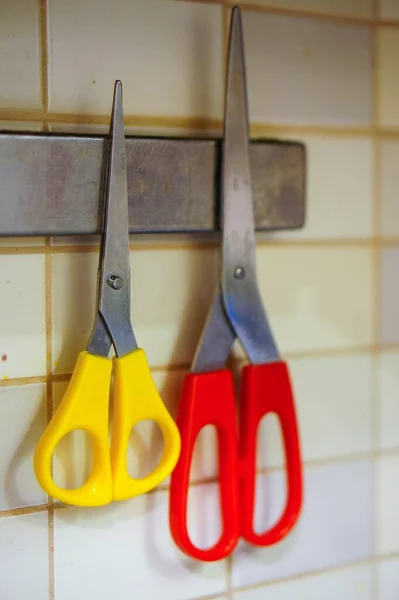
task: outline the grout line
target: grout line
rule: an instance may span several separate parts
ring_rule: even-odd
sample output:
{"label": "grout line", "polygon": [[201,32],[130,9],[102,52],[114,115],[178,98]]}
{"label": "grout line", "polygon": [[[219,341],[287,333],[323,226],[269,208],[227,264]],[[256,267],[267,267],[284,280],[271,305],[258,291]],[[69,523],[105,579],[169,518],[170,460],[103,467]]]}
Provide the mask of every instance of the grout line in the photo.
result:
{"label": "grout line", "polygon": [[366,126],[350,126],[308,125],[299,125],[284,123],[264,123],[250,122],[250,135],[252,139],[264,136],[268,137],[280,134],[319,135],[337,137],[364,137],[372,134],[371,128]]}
{"label": "grout line", "polygon": [[[316,358],[320,357],[321,358],[335,356],[346,356],[356,354],[373,354],[378,352],[378,348],[373,344],[367,345],[363,345],[348,347],[319,349],[299,351],[294,351],[282,352],[283,359],[290,360]],[[237,359],[237,362],[245,362],[245,359]]]}
{"label": "grout line", "polygon": [[42,104],[43,115],[46,115],[48,110],[48,46],[47,23],[47,0],[39,0],[40,22],[40,36],[41,58],[41,82]]}
{"label": "grout line", "polygon": [[[283,354],[284,359],[289,360],[302,358],[306,359],[316,357],[343,356],[357,354],[371,354],[380,351],[373,345],[363,345],[359,346],[354,346],[346,348],[328,349],[317,349],[309,351],[287,352]],[[151,372],[186,372],[190,370],[191,366],[191,362],[184,362],[182,363],[160,365],[149,365]],[[62,382],[69,381],[73,372],[64,372],[62,373],[53,373],[51,376],[52,382]],[[233,363],[239,366],[248,363],[247,359],[243,357],[232,357]],[[399,345],[396,347],[399,349]]]}
{"label": "grout line", "polygon": [[269,587],[273,585],[286,583],[292,581],[306,579],[313,576],[327,574],[362,566],[373,565],[376,561],[372,558],[368,558],[364,559],[359,559],[359,560],[323,568],[318,570],[312,570],[300,573],[289,575],[283,578],[278,578],[267,581],[261,581],[255,584],[244,585],[233,589],[236,591],[246,591],[252,589],[258,589],[262,587]]}
{"label": "grout line", "polygon": [[346,15],[341,14],[325,13],[310,10],[283,8],[276,6],[268,6],[264,4],[245,2],[238,1],[234,2],[227,0],[227,5],[231,7],[238,4],[243,12],[245,10],[295,18],[312,19],[339,23],[343,25],[355,25],[367,27],[373,27],[375,24],[371,18]]}
{"label": "grout line", "polygon": [[[394,247],[399,246],[399,237],[391,237],[341,238],[293,240],[269,237],[257,240],[257,248],[269,247],[281,249],[314,248],[320,249],[327,248],[347,249],[352,247],[356,249],[363,248],[368,249],[373,246],[389,246]],[[129,247],[131,251],[171,251],[192,249],[207,250],[219,249],[219,241],[206,239],[205,236],[218,235],[219,232],[204,232],[202,240],[195,239],[178,242],[174,241],[167,242],[162,241],[151,244],[136,242],[131,242]],[[59,254],[81,254],[99,252],[99,244],[81,245],[33,246],[0,246],[0,255]],[[272,235],[277,232],[258,231],[257,235]]]}
{"label": "grout line", "polygon": [[[189,371],[191,366],[191,362],[186,362],[184,363],[177,364],[157,365],[153,366],[149,365],[152,373],[157,372],[185,372]],[[53,383],[66,382],[70,380],[72,376],[72,372],[65,372],[61,373],[53,373],[50,377]]]}
{"label": "grout line", "polygon": [[382,139],[390,139],[397,140],[398,138],[398,129],[395,128],[383,127],[382,126],[377,128],[376,135],[377,135]]}
{"label": "grout line", "polygon": [[[147,127],[152,130],[158,127],[165,128],[183,128],[203,130],[218,130],[222,128],[222,120],[214,118],[198,116],[182,117],[171,117],[155,115],[127,114],[124,117],[125,126],[141,128]],[[109,126],[110,120],[110,115],[95,115],[88,113],[61,113],[38,111],[39,110],[24,111],[0,110],[0,120],[7,121],[32,121],[30,122],[44,121],[48,124],[58,124],[105,125]]]}
{"label": "grout line", "polygon": [[[45,305],[46,327],[46,366],[47,380],[46,384],[47,400],[47,423],[50,423],[53,413],[53,397],[52,374],[52,257],[50,252],[45,254]],[[49,600],[54,600],[54,594],[54,517],[53,498],[48,496],[48,546],[49,568]],[[44,244],[47,248],[51,246],[51,238],[47,237]]]}
{"label": "grout line", "polygon": [[46,376],[33,376],[31,377],[24,377],[4,379],[0,380],[0,387],[9,387],[27,385],[40,384],[44,384],[48,381]]}
{"label": "grout line", "polygon": [[[0,255],[18,255],[39,254],[46,254],[47,252],[44,246],[2,246],[0,249]],[[1,236],[4,237],[9,237],[7,236]]]}
{"label": "grout line", "polygon": [[377,448],[374,452],[375,459],[376,458],[381,458],[389,456],[398,456],[399,454],[399,444],[396,448],[395,446],[387,448]]}
{"label": "grout line", "polygon": [[[324,348],[283,353],[283,358],[287,360],[317,358],[323,358],[333,356],[344,356],[356,354],[377,354],[381,352],[389,353],[392,352],[399,352],[399,343],[395,344],[365,345],[346,347],[348,348]],[[51,383],[66,382],[70,380],[73,372],[63,372],[59,373],[51,373],[47,376],[20,377],[4,380],[0,380],[0,387],[7,387],[47,383],[50,379]],[[150,365],[151,372],[188,372],[191,366],[191,362],[180,363],[161,365]],[[234,357],[233,362],[238,366],[247,364],[247,360],[243,357]]]}
{"label": "grout line", "polygon": [[0,518],[5,518],[13,516],[17,516],[33,514],[48,511],[48,504],[42,504],[33,506],[23,507],[0,510]]}
{"label": "grout line", "polygon": [[[372,134],[372,128],[368,126],[345,126],[309,124],[297,124],[281,122],[252,122],[250,124],[251,135],[267,135],[279,133],[332,135],[333,136],[366,136]],[[223,120],[205,117],[167,117],[156,115],[128,114],[124,116],[125,126],[141,128],[147,127],[152,131],[158,127],[164,129],[182,129],[210,131],[223,130]],[[42,111],[16,111],[0,109],[0,121],[12,121],[45,122],[49,125],[55,124],[66,125],[109,125],[110,115],[98,115],[75,113],[55,113]],[[377,135],[399,137],[399,128],[391,127],[378,127]],[[225,39],[226,37],[225,52],[227,54],[228,20],[224,19]]]}
{"label": "grout line", "polygon": [[394,20],[380,19],[375,22],[375,27],[378,28],[385,28],[398,29],[399,27],[399,20]]}
{"label": "grout line", "polygon": [[[186,249],[188,248],[193,249],[212,249],[218,247],[218,242],[205,239],[201,240],[197,240],[193,239],[179,242],[173,241],[165,244],[165,242],[156,242],[153,244],[141,244],[138,242],[129,242],[129,251],[135,251],[139,250],[150,251],[165,250],[169,248],[173,250]],[[98,252],[100,248],[99,243],[88,245],[61,246],[63,245],[52,246],[51,252],[57,254],[61,254],[70,252],[75,253]]]}
{"label": "grout line", "polygon": [[269,6],[262,4],[256,3],[256,0],[253,3],[240,1],[234,2],[227,0],[227,5],[231,7],[235,5],[241,6],[241,10],[246,10],[295,18],[303,18],[327,21],[344,25],[356,26],[361,26],[371,28],[376,28],[380,27],[399,28],[399,20],[378,19],[378,15],[375,11],[375,6],[376,2],[373,0],[372,13],[371,17],[350,16],[350,15],[327,13],[309,10],[290,8],[283,8],[276,6]]}
{"label": "grout line", "polygon": [[[372,134],[371,128],[366,126],[342,126],[307,124],[299,125],[286,123],[262,122],[250,122],[250,135],[254,138],[275,136],[280,133],[285,134],[310,134],[328,136],[341,136],[345,137],[354,136],[367,136]],[[124,120],[126,126],[141,128],[147,127],[152,130],[160,129],[184,129],[202,131],[223,131],[223,120],[200,117],[168,117],[140,115],[125,115]],[[59,124],[64,125],[68,124],[75,125],[109,125],[109,115],[97,115],[68,113],[46,113],[42,111],[34,111],[28,112],[0,110],[0,121],[16,121],[43,122],[49,125]],[[379,133],[384,136],[389,136],[399,137],[399,128],[380,128]],[[223,73],[223,80],[227,74]],[[228,23],[224,26],[228,29]],[[227,46],[224,53],[227,54]],[[98,132],[95,136],[101,136]]]}
{"label": "grout line", "polygon": [[[399,447],[390,449],[372,452],[357,453],[335,457],[309,460],[303,462],[303,466],[310,469],[333,465],[340,465],[344,463],[371,460],[376,457],[391,456],[399,456]],[[63,509],[70,508],[72,506],[55,501],[52,505],[46,504],[25,507],[0,510],[0,518],[3,518],[47,511],[52,512]],[[190,481],[190,487],[195,487],[218,483],[218,476],[206,478]],[[285,466],[273,466],[271,467],[257,469],[257,474],[264,474],[274,472],[282,472]],[[169,489],[169,483],[165,483],[160,485],[156,488],[147,492],[148,495],[168,491]]]}
{"label": "grout line", "polygon": [[[268,237],[264,239],[257,239],[257,248],[268,246],[280,248],[315,247],[346,247],[350,246],[359,247],[365,247],[369,248],[372,243],[380,243],[373,238],[320,239],[310,240],[286,240],[272,239]],[[153,244],[141,244],[137,242],[131,242],[129,246],[130,251],[136,251],[140,250],[145,252],[154,251],[197,249],[204,250],[218,249],[220,245],[219,240],[210,240],[205,238],[202,240],[188,240],[184,241],[156,242]],[[51,247],[51,252],[55,254],[74,253],[81,253],[98,252],[99,248],[98,244],[90,245],[62,246],[60,245]],[[270,235],[274,233],[265,231],[256,233]],[[209,232],[210,235],[218,235],[220,232]],[[203,236],[207,235],[206,231]],[[7,250],[7,246],[3,249]]]}
{"label": "grout line", "polygon": [[387,247],[394,247],[398,245],[399,245],[399,237],[391,236],[389,237],[387,237],[381,238],[380,246]]}
{"label": "grout line", "polygon": [[[386,560],[399,559],[399,551],[386,554],[382,554],[377,557],[367,558],[323,568],[318,570],[314,570],[298,573],[281,578],[274,579],[267,581],[262,581],[252,584],[235,587],[233,591],[246,591],[269,587],[275,585],[283,584],[291,581],[307,579],[316,576],[342,571],[346,571],[357,567],[377,565]],[[211,600],[220,598],[224,598],[224,593],[213,595],[199,596],[192,599],[193,600]]]}
{"label": "grout line", "polygon": [[[226,589],[225,591],[214,594],[208,594],[204,596],[194,597],[195,598],[190,598],[190,600],[225,600],[226,597],[228,599],[226,600],[231,600],[233,596],[229,595],[226,596]],[[195,0],[187,0],[190,1],[197,1]]]}
{"label": "grout line", "polygon": [[54,600],[55,596],[55,588],[54,559],[54,550],[55,552],[54,543],[54,506],[49,506],[48,513],[48,539],[49,561],[49,600]]}
{"label": "grout line", "polygon": [[[222,76],[224,95],[226,94],[227,76],[228,52],[229,31],[230,27],[230,10],[225,1],[224,3],[222,13],[222,39],[223,49],[222,54],[223,58],[222,69]],[[225,98],[223,95],[223,103],[225,103]]]}
{"label": "grout line", "polygon": [[[310,125],[300,125],[285,123],[263,123],[251,122],[250,127],[251,139],[274,138],[279,134],[302,135],[313,135],[337,137],[366,137],[373,134],[372,128],[368,127],[348,126]],[[200,132],[215,131],[222,131],[223,121],[210,120],[197,118],[151,117],[144,115],[126,115],[125,120],[126,126],[141,128],[147,127],[153,131],[158,129],[166,130],[171,129],[169,135],[173,137],[175,129],[183,129]],[[47,126],[56,124],[63,125],[71,124],[76,126],[83,125],[109,125],[109,117],[73,114],[59,114],[43,113],[42,111],[22,112],[4,111],[0,110],[0,121],[39,122]],[[399,139],[399,128],[379,126],[374,134],[384,139]],[[78,131],[75,133],[88,137],[88,133],[83,134]],[[22,131],[17,131],[15,135],[21,135]],[[92,133],[96,138],[100,133]],[[58,132],[62,135],[68,135],[64,132]],[[215,139],[211,136],[204,139]],[[148,133],[149,138],[154,134]],[[7,130],[11,134],[14,130]]]}
{"label": "grout line", "polygon": [[385,344],[380,344],[380,352],[387,353],[387,354],[391,353],[395,353],[399,352],[399,343],[383,343]]}
{"label": "grout line", "polygon": [[184,2],[188,3],[192,2],[190,3],[213,4],[224,4],[225,0],[183,0]]}
{"label": "grout line", "polygon": [[380,562],[386,560],[399,559],[399,550],[397,551],[385,553],[381,553],[377,558],[377,562]]}
{"label": "grout line", "polygon": [[[45,256],[45,305],[46,327],[46,370],[47,378],[51,380],[52,372],[52,262],[51,253],[47,253]],[[52,404],[48,404],[48,417],[51,418]]]}
{"label": "grout line", "polygon": [[[380,147],[380,140],[378,134],[378,127],[380,110],[378,76],[378,52],[377,27],[373,27],[371,45],[372,69],[372,80],[371,85],[372,92],[373,166],[372,170],[373,210],[373,229],[376,240],[381,231],[381,206],[382,202],[380,186],[381,178]],[[376,505],[377,501],[376,485],[377,477],[377,463],[379,440],[379,351],[372,362],[371,373],[371,398],[372,402],[371,411],[372,421],[371,426],[372,444],[374,459],[372,463],[373,492],[372,497],[373,520],[371,524],[372,532],[372,542],[373,556],[376,557],[378,553],[378,546],[377,509]],[[373,264],[373,270],[372,274],[373,286],[371,293],[374,297],[374,318],[373,335],[375,346],[379,349],[379,332],[380,324],[379,320],[380,300],[379,288],[380,284],[380,244],[374,244],[372,248]],[[377,571],[373,568],[371,574],[371,588],[372,598],[375,600],[379,597]],[[374,25],[378,22],[378,0],[372,0],[372,13]]]}
{"label": "grout line", "polygon": [[50,376],[51,382],[53,383],[66,382],[70,381],[70,380],[72,376],[72,372],[68,373],[52,373]]}
{"label": "grout line", "polygon": [[[308,124],[298,124],[267,122],[263,123],[251,122],[250,127],[251,138],[275,136],[279,134],[304,135],[316,135],[340,137],[353,137],[377,135],[383,138],[392,138],[399,139],[399,128],[379,126],[374,131],[372,127],[362,126],[343,126]],[[166,117],[154,115],[125,115],[124,119],[126,126],[141,128],[147,127],[151,130],[162,129],[184,129],[202,131],[223,131],[223,120],[203,117]],[[0,121],[44,122],[47,126],[53,124],[68,125],[109,125],[109,115],[98,115],[67,113],[55,113],[40,111],[13,111],[0,109]],[[97,133],[96,137],[102,135]]]}
{"label": "grout line", "polygon": [[[340,465],[350,462],[368,461],[373,460],[378,453],[378,455],[385,454],[391,454],[395,455],[399,453],[399,448],[398,448],[389,452],[377,452],[367,451],[331,457],[303,460],[301,465],[305,468],[311,469],[330,466],[339,464]],[[259,475],[266,475],[272,473],[280,473],[286,470],[285,464],[278,465],[257,468],[255,472]],[[210,480],[198,480],[194,482],[197,485],[204,483],[214,483],[218,481],[217,477]]]}
{"label": "grout line", "polygon": [[227,596],[228,600],[232,600],[233,596],[233,571],[232,554],[231,554],[227,556],[226,563],[227,584],[226,589]]}

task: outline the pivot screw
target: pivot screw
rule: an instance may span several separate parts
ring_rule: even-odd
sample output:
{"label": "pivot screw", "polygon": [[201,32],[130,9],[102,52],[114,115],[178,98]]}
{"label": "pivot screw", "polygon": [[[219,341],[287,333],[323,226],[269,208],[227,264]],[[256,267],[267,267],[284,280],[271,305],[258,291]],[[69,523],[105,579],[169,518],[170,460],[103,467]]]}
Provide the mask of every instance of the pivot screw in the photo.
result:
{"label": "pivot screw", "polygon": [[123,286],[123,280],[121,277],[114,275],[109,275],[107,279],[107,284],[112,288],[116,290],[120,290]]}
{"label": "pivot screw", "polygon": [[238,266],[235,270],[234,275],[235,278],[240,280],[244,278],[245,276],[245,269],[242,267]]}

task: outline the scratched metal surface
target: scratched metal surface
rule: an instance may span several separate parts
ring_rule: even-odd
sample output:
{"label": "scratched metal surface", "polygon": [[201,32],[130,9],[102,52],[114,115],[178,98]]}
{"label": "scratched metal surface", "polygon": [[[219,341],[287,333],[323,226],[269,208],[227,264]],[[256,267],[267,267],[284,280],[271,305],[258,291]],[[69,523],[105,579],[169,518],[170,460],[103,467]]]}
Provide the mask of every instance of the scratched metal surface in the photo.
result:
{"label": "scratched metal surface", "polygon": [[[65,135],[4,133],[0,135],[0,236],[73,235],[98,233],[101,225],[100,186],[105,144],[104,137],[72,136]],[[129,227],[131,232],[211,232],[219,229],[218,177],[220,166],[220,140],[198,140],[126,137],[129,199]],[[251,160],[256,226],[257,230],[293,229],[302,227],[305,219],[305,187],[306,155],[304,145],[292,142],[273,141],[251,142]]]}

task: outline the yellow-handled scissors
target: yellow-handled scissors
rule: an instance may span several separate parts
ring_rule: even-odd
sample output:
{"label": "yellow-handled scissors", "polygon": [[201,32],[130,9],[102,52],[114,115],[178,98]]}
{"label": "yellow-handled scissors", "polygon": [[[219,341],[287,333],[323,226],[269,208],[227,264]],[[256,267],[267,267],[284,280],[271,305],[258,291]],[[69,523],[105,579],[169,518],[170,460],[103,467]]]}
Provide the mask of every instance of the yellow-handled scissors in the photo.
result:
{"label": "yellow-handled scissors", "polygon": [[[123,500],[146,492],[155,487],[167,477],[175,467],[180,451],[180,433],[158,394],[149,369],[144,351],[138,347],[130,320],[130,278],[127,180],[121,82],[117,80],[115,84],[105,185],[104,220],[98,273],[97,314],[91,337],[86,350],[80,353],[70,382],[62,401],[38,443],[34,455],[34,471],[39,484],[51,496],[64,503],[81,506],[98,506],[107,504],[114,500]],[[82,429],[90,435],[93,443],[93,466],[91,474],[84,485],[75,489],[63,489],[56,485],[52,476],[52,456],[57,445],[65,435],[76,429]],[[164,453],[157,467],[146,478],[134,479],[127,472],[127,447],[132,428],[141,420],[153,420],[160,426],[164,440]],[[108,428],[109,410],[109,397],[112,372],[114,385],[114,409],[110,445]],[[111,360],[108,356],[113,344],[116,356]]]}

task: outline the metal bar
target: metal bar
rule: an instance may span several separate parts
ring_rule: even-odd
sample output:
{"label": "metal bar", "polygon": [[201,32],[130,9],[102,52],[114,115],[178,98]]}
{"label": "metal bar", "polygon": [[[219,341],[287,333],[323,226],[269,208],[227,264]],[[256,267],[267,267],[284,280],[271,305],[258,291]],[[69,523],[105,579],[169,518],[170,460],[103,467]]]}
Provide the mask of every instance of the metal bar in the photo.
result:
{"label": "metal bar", "polygon": [[[105,138],[101,136],[73,136],[53,134],[35,134],[1,133],[0,138],[0,236],[75,235],[99,233],[101,225],[100,187]],[[129,204],[129,228],[131,233],[209,232],[219,230],[219,207],[218,194],[221,140],[126,137]],[[295,229],[303,226],[305,217],[305,181],[306,159],[305,147],[301,143],[267,140],[251,142],[251,164],[256,228],[260,230]]]}

